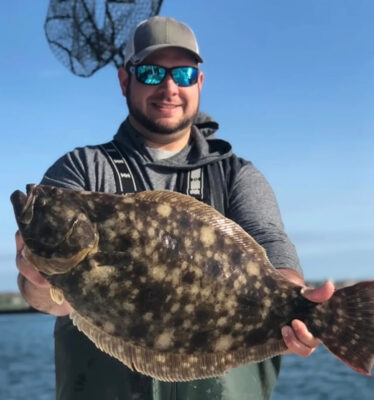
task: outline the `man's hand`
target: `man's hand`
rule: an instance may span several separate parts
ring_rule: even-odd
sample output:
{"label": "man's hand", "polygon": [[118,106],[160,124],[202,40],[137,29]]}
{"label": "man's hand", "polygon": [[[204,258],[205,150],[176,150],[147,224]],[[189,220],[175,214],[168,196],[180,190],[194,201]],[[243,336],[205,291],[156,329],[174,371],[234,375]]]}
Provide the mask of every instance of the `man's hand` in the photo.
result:
{"label": "man's hand", "polygon": [[16,248],[17,252],[16,259],[16,264],[19,271],[18,284],[19,289],[22,295],[29,304],[37,310],[58,316],[66,315],[71,313],[72,309],[68,302],[64,301],[61,305],[54,303],[50,296],[50,285],[46,279],[37,271],[36,267],[27,260],[24,256],[24,242],[19,232],[17,232],[15,237],[16,239]]}
{"label": "man's hand", "polygon": [[[288,348],[288,350],[283,354],[296,354],[302,357],[306,357],[312,354],[319,344],[320,343],[319,339],[315,338],[309,331],[306,325],[301,320],[293,320],[290,326],[286,326],[282,328],[282,334],[284,341]],[[332,296],[335,290],[334,286],[331,282],[327,282],[319,288],[312,288],[304,287],[301,292],[304,297],[311,301],[319,303],[329,300]],[[293,271],[284,269],[278,270],[287,277],[291,281],[300,285],[304,285],[302,278]]]}
{"label": "man's hand", "polygon": [[16,264],[20,274],[24,276],[27,281],[38,287],[43,288],[49,288],[50,286],[48,282],[37,270],[34,265],[27,260],[24,255],[24,243],[22,238],[19,232],[16,232],[15,238],[16,240],[16,252],[17,250],[16,259]]}

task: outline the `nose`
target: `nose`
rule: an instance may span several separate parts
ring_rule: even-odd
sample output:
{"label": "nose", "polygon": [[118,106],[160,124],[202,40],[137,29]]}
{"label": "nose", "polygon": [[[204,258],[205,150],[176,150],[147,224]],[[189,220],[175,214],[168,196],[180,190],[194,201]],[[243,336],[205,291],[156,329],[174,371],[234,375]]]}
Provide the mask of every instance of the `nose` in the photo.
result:
{"label": "nose", "polygon": [[177,93],[179,89],[179,87],[174,81],[170,73],[167,73],[167,74],[164,79],[159,86],[161,90],[170,95],[173,95]]}

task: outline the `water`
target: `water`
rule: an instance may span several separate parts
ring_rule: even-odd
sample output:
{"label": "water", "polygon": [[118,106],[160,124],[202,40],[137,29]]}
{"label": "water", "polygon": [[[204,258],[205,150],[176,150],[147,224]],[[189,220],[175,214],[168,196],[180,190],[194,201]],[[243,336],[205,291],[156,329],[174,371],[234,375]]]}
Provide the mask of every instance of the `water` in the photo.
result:
{"label": "water", "polygon": [[[53,335],[54,317],[40,314],[26,314],[24,315],[0,315],[0,400],[54,400],[54,395]],[[357,374],[332,356],[321,345],[312,356],[306,359],[295,356],[287,356],[283,358],[283,365],[280,378],[278,382],[272,400],[350,400],[354,399],[367,400],[374,400],[374,378],[370,378]]]}
{"label": "water", "polygon": [[355,399],[364,400],[374,400],[374,377],[368,377],[357,373],[344,364],[333,356],[321,345],[317,349],[311,356],[305,359],[295,355],[290,355],[283,357],[283,363],[279,380],[272,400],[351,400]]}
{"label": "water", "polygon": [[53,329],[54,323],[54,317],[41,314],[6,314],[0,316],[0,400],[53,400],[55,383],[54,378]]}

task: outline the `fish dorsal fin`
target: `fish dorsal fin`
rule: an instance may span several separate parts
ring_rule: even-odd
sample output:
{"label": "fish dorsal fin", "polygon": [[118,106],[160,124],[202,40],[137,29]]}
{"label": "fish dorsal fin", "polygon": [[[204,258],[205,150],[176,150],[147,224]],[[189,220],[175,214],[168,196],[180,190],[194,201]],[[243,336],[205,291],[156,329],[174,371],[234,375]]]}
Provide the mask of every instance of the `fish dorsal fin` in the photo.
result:
{"label": "fish dorsal fin", "polygon": [[177,211],[183,210],[190,214],[192,218],[196,218],[211,228],[222,232],[245,251],[254,250],[261,256],[271,265],[266,255],[265,249],[254,240],[242,227],[219,212],[212,207],[190,196],[176,192],[170,191],[143,191],[128,196],[134,196],[137,200],[157,204],[162,208],[163,203],[165,206],[165,216],[168,212],[168,207]]}
{"label": "fish dorsal fin", "polygon": [[87,319],[82,316],[77,312],[73,311],[70,316],[75,326],[81,331],[101,350],[125,364],[128,367],[141,373],[163,381],[187,381],[218,376],[223,375],[228,369],[254,362],[261,361],[269,358],[286,350],[286,346],[282,340],[271,339],[265,344],[235,351],[230,353],[223,352],[190,354],[161,352],[132,344],[127,342],[123,339],[109,334],[94,325]]}

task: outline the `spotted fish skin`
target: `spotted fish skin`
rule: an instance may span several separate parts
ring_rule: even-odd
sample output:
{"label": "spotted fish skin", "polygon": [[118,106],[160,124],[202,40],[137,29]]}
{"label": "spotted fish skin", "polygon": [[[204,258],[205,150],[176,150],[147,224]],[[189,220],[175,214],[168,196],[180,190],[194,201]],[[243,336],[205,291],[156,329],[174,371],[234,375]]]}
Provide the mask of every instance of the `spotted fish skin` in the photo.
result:
{"label": "spotted fish skin", "polygon": [[[80,192],[40,185],[28,187],[28,197],[16,191],[12,197],[17,221],[28,250],[27,254],[54,287],[60,289],[75,310],[71,317],[76,324],[98,347],[119,359],[131,368],[163,380],[188,380],[220,375],[235,366],[265,359],[283,352],[286,348],[281,336],[281,328],[295,318],[305,321],[310,329],[336,355],[359,372],[369,373],[373,362],[374,346],[370,331],[365,325],[365,341],[362,334],[364,320],[374,325],[374,282],[357,284],[349,293],[344,289],[336,292],[331,301],[320,304],[312,303],[300,295],[300,287],[288,281],[272,267],[263,248],[238,226],[208,206],[185,195],[163,191],[143,192],[124,196],[102,193]],[[364,313],[359,321],[354,313],[359,307]],[[347,318],[351,327],[346,330]],[[350,341],[344,340],[348,334]]]}

